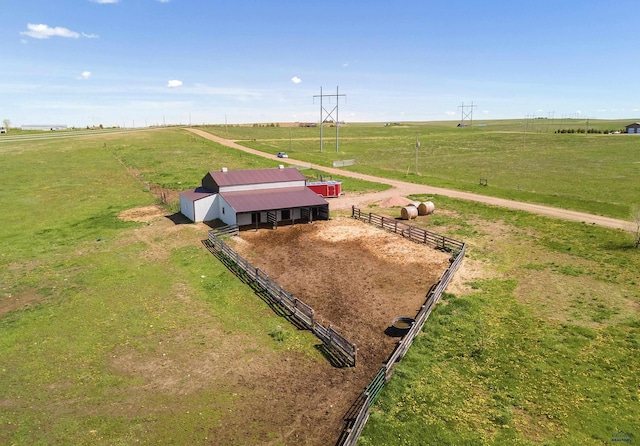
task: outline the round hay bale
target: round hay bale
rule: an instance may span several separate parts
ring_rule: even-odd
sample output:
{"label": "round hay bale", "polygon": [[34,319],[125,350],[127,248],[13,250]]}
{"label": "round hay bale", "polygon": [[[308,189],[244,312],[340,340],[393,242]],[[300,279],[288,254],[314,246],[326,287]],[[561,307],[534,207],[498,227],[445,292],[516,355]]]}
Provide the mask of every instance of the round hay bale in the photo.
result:
{"label": "round hay bale", "polygon": [[418,215],[418,210],[415,206],[411,205],[407,206],[404,206],[401,210],[401,218],[404,220],[408,220],[415,219]]}
{"label": "round hay bale", "polygon": [[418,207],[418,211],[419,215],[429,215],[435,212],[435,206],[433,202],[429,201],[421,203],[420,203]]}

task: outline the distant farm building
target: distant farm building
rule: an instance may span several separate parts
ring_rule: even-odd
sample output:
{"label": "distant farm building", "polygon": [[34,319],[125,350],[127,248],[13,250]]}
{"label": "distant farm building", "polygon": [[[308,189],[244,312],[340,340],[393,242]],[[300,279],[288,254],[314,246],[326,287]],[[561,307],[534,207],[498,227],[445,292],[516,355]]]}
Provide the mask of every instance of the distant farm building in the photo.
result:
{"label": "distant farm building", "polygon": [[633,134],[640,134],[640,122],[635,122],[626,126],[626,133]]}
{"label": "distant farm building", "polygon": [[67,125],[22,125],[21,128],[23,130],[33,130],[48,131],[61,130],[65,130],[67,129]]}
{"label": "distant farm building", "polygon": [[259,169],[230,171],[224,168],[220,171],[211,171],[204,176],[200,187],[180,193],[180,212],[193,222],[209,221],[219,219],[228,225],[232,225],[258,227],[262,225],[276,226],[280,223],[289,224],[329,219],[329,205],[322,197],[307,187],[306,177],[294,168],[281,167],[273,169]]}

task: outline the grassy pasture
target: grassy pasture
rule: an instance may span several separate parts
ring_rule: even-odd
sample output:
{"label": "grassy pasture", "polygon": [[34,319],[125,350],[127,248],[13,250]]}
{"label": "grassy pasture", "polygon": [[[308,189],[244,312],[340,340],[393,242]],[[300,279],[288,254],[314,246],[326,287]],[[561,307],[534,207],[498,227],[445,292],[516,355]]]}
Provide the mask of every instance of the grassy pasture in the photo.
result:
{"label": "grassy pasture", "polygon": [[[222,415],[241,413],[246,400],[239,400],[237,386],[224,380],[226,362],[217,358],[233,352],[233,360],[264,364],[281,359],[284,353],[298,355],[301,361],[321,361],[313,335],[290,328],[246,287],[199,244],[206,235],[190,225],[177,232],[159,233],[148,223],[124,222],[117,217],[118,212],[137,206],[156,204],[155,200],[115,157],[137,163],[148,180],[166,179],[167,184],[200,180],[203,169],[218,160],[233,162],[235,167],[261,164],[259,158],[240,162],[238,156],[189,139],[181,129],[134,134],[1,144],[0,153],[3,175],[0,202],[3,212],[0,246],[0,444],[204,444],[212,441],[208,428],[218,426]],[[158,155],[173,150],[191,154],[190,162],[179,167],[179,158]],[[254,432],[277,431],[278,426],[255,426]],[[276,341],[271,334],[275,329],[283,333]],[[178,167],[185,177],[171,171]]]}
{"label": "grassy pasture", "polygon": [[[323,364],[310,334],[292,330],[202,247],[196,227],[162,234],[146,223],[124,222],[115,216],[122,210],[156,203],[140,180],[179,190],[196,186],[207,169],[272,167],[273,163],[228,149],[175,129],[59,140],[0,143],[3,182],[0,198],[4,219],[0,234],[0,308],[10,308],[0,316],[0,444],[211,444],[207,428],[236,412],[240,418],[247,402],[235,384],[211,379],[229,373],[226,364],[205,372],[194,367],[193,357],[213,368],[221,351],[234,351],[237,360],[270,364],[293,352],[313,366]],[[637,419],[640,408],[640,290],[640,258],[627,233],[565,222],[434,196],[438,213],[418,223],[468,242],[470,250],[457,288],[439,305],[374,408],[360,444],[464,444],[609,444],[618,431],[640,437]],[[247,140],[266,151],[289,151],[288,128],[215,128],[221,136]],[[382,127],[350,124],[353,145],[367,146],[366,134],[377,144],[407,139],[410,154],[417,125]],[[278,444],[278,426],[253,426],[270,434],[257,439],[241,429],[224,444]],[[420,126],[453,147],[460,132],[491,129],[449,129],[437,123]],[[290,151],[296,157],[311,156],[318,129],[291,129],[302,144],[309,144],[309,153]],[[406,168],[386,168],[372,156],[375,172],[404,179]],[[555,135],[540,133],[548,138],[618,138],[634,142],[625,135]],[[504,122],[497,133],[509,134],[512,123]],[[371,184],[351,183],[349,187],[374,190]],[[318,158],[330,162],[330,147]],[[619,201],[628,207],[633,201],[621,195]]]}
{"label": "grassy pasture", "polygon": [[[277,127],[213,127],[209,130],[227,138],[240,140],[247,146],[270,153],[285,151],[295,158],[327,166],[335,160],[356,159],[358,164],[345,169],[391,178],[484,194],[521,201],[533,202],[624,219],[630,218],[632,204],[637,204],[640,191],[640,139],[637,135],[581,134],[555,134],[556,130],[564,128],[585,128],[584,120],[535,120],[488,121],[481,127],[456,128],[456,122],[414,123],[386,126],[382,124],[347,124],[339,128],[339,154],[335,150],[335,128],[325,126],[323,152],[319,146],[319,128]],[[627,122],[590,120],[588,128],[605,130],[622,129]],[[420,142],[416,175],[416,136]],[[480,186],[480,179],[487,179],[488,186]]]}
{"label": "grassy pasture", "polygon": [[628,234],[587,225],[554,221],[524,213],[493,208],[435,196],[442,211],[423,221],[425,227],[465,240],[469,245],[469,254],[460,273],[467,286],[449,292],[428,321],[423,332],[416,340],[374,408],[360,443],[364,445],[409,445],[418,444],[449,445],[503,444],[592,445],[611,444],[615,435],[640,435],[637,415],[640,410],[640,289],[640,255],[631,245]]}

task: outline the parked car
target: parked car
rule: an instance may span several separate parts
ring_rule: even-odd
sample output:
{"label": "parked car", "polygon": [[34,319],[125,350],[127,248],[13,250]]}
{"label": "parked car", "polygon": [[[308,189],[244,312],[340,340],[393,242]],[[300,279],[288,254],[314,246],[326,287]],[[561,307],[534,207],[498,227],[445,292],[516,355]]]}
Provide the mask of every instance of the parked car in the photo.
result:
{"label": "parked car", "polygon": [[278,158],[288,158],[288,157],[287,153],[283,152],[278,152],[277,155]]}

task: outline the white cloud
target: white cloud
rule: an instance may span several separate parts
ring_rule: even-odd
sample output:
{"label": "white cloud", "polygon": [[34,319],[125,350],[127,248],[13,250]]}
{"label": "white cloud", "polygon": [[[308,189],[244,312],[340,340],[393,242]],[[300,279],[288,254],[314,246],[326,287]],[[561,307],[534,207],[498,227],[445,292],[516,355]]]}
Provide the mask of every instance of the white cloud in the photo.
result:
{"label": "white cloud", "polygon": [[179,80],[169,80],[167,86],[169,88],[174,88],[179,87],[183,85],[183,82]]}
{"label": "white cloud", "polygon": [[82,35],[82,36],[86,38],[93,39],[99,38],[99,35],[93,34],[88,34],[83,32]]}
{"label": "white cloud", "polygon": [[295,76],[291,78],[291,82],[295,83],[293,84],[298,84],[302,82],[302,81],[299,77]]}
{"label": "white cloud", "polygon": [[50,27],[45,24],[32,24],[30,23],[27,25],[28,31],[24,31],[20,32],[21,35],[25,35],[37,39],[47,39],[51,37],[80,38],[80,34],[63,27]]}
{"label": "white cloud", "polygon": [[84,80],[88,80],[91,76],[92,73],[89,71],[83,71],[78,78],[79,79]]}
{"label": "white cloud", "polygon": [[447,111],[445,114],[448,116],[453,116],[457,113],[452,111]]}

